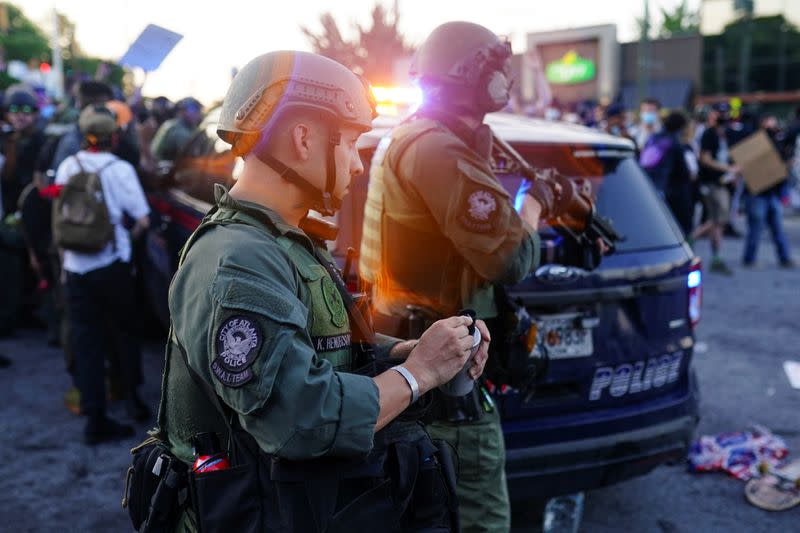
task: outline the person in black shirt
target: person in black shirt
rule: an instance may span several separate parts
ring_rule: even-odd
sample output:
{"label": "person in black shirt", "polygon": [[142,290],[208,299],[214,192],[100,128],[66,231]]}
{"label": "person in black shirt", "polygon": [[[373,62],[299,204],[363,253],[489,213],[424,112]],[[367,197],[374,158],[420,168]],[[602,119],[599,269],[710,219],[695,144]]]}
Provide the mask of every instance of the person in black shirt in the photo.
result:
{"label": "person in black shirt", "polygon": [[728,222],[731,198],[727,185],[736,179],[740,169],[731,163],[726,130],[728,116],[726,108],[717,107],[709,113],[709,126],[700,138],[699,177],[701,192],[708,215],[708,221],[696,229],[692,236],[695,240],[707,234],[710,236],[712,253],[711,271],[730,275],[732,272],[719,253],[725,226]]}

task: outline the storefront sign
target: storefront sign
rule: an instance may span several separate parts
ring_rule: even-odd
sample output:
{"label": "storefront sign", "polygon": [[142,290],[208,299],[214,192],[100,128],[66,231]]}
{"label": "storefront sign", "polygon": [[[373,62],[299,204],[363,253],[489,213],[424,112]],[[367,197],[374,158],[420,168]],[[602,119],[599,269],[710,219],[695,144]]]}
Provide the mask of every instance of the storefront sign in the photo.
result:
{"label": "storefront sign", "polygon": [[596,67],[594,62],[589,59],[581,57],[576,51],[570,50],[560,59],[549,63],[546,67],[545,73],[547,80],[551,83],[559,85],[567,85],[583,83],[593,80],[596,75]]}

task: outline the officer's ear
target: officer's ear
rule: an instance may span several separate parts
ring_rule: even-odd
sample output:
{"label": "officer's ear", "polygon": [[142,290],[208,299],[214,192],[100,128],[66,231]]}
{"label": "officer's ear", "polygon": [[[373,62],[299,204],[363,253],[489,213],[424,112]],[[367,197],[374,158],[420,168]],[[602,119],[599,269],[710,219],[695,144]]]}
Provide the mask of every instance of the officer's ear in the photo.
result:
{"label": "officer's ear", "polygon": [[291,145],[295,156],[302,161],[306,161],[310,159],[311,155],[311,143],[312,131],[307,122],[296,122],[291,129]]}

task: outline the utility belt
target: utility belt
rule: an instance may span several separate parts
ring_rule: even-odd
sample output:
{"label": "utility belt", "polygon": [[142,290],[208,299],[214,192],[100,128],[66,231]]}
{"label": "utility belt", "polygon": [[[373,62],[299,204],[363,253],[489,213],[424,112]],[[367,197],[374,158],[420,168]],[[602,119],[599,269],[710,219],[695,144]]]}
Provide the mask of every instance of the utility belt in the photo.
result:
{"label": "utility belt", "polygon": [[246,533],[281,532],[278,510],[269,492],[271,488],[263,476],[266,469],[262,466],[257,445],[243,430],[237,428],[232,436],[230,449],[231,465],[228,469],[205,472],[193,472],[191,467],[170,452],[168,444],[157,436],[151,437],[132,450],[132,463],[128,470],[122,504],[127,509],[134,529],[142,533],[172,533],[185,510],[192,509],[197,532],[205,533],[227,530]]}
{"label": "utility belt", "polygon": [[[197,384],[206,394],[223,417],[228,433],[221,441],[226,443],[231,466],[223,470],[196,472],[170,452],[168,443],[159,435],[151,437],[132,450],[132,464],[128,471],[122,505],[128,510],[134,530],[150,533],[172,532],[187,508],[191,509],[198,532],[205,533],[227,530],[246,533],[269,532],[349,532],[360,529],[364,530],[449,532],[459,530],[453,458],[446,443],[433,443],[418,420],[427,406],[420,401],[376,434],[373,449],[366,457],[344,458],[323,458],[295,461],[275,457],[261,451],[254,438],[240,427],[237,416],[223,406],[209,385],[180,357]],[[358,373],[377,375],[398,361],[374,360]]]}

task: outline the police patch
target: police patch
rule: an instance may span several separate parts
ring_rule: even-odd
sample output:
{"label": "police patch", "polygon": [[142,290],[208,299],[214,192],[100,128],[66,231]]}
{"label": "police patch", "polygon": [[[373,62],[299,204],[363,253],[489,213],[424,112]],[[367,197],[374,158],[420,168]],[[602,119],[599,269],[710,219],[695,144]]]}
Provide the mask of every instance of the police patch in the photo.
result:
{"label": "police patch", "polygon": [[258,355],[263,340],[263,336],[257,323],[252,319],[241,316],[235,316],[227,319],[222,325],[217,332],[215,341],[217,357],[214,362],[218,364],[223,369],[233,373],[241,373],[250,366]]}
{"label": "police patch", "polygon": [[468,197],[462,213],[458,215],[458,219],[461,224],[469,230],[480,233],[488,232],[494,230],[494,221],[498,208],[497,200],[493,194],[487,190],[483,189],[474,190]]}
{"label": "police patch", "polygon": [[327,276],[322,276],[322,286],[323,298],[331,315],[331,320],[334,325],[338,327],[343,327],[346,322],[346,311],[340,295],[333,281]]}
{"label": "police patch", "polygon": [[231,372],[225,369],[221,357],[217,357],[211,364],[211,368],[216,378],[226,386],[235,388],[240,387],[252,380],[254,376],[253,372],[249,367],[239,372]]}

